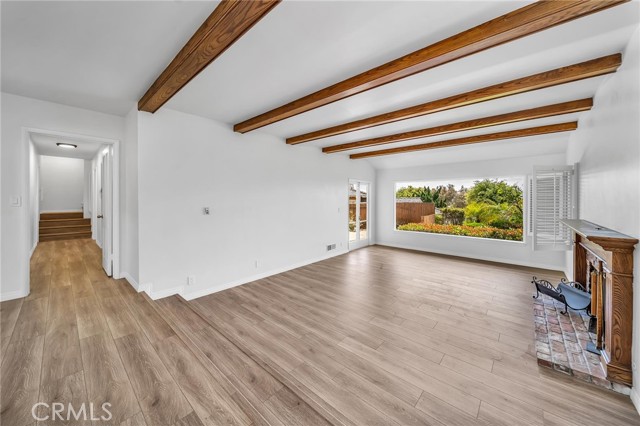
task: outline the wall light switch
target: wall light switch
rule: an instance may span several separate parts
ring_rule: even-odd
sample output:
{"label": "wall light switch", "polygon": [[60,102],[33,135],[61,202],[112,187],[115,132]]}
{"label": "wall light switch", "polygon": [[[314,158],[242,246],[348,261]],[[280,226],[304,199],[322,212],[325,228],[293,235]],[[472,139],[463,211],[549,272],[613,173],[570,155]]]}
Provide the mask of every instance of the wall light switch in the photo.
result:
{"label": "wall light switch", "polygon": [[206,215],[210,215],[210,208],[208,207],[204,207],[203,210],[203,214]]}
{"label": "wall light switch", "polygon": [[19,196],[11,196],[10,199],[10,205],[13,207],[20,207],[22,203],[21,197]]}

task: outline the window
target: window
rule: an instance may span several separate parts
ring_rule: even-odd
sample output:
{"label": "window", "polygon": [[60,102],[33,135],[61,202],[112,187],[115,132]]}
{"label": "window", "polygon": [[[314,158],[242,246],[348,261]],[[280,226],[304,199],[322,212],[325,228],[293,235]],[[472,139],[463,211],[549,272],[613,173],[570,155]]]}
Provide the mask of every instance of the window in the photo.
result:
{"label": "window", "polygon": [[575,217],[574,209],[576,196],[574,167],[570,166],[561,167],[535,167],[532,179],[531,205],[532,204],[533,227],[532,231],[535,250],[568,250],[571,246],[571,231],[561,223],[561,219],[571,219]]}
{"label": "window", "polygon": [[403,231],[422,232],[502,240],[523,241],[523,188],[525,184],[525,177],[520,178],[500,178],[468,180],[405,182],[396,184],[395,196],[396,230]]}

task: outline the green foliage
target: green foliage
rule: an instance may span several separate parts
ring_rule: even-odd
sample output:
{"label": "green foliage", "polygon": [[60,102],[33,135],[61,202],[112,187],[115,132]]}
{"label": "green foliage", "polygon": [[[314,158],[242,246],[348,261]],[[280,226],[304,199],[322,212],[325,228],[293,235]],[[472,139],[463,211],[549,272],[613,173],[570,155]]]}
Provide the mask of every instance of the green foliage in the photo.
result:
{"label": "green foliage", "polygon": [[436,208],[442,208],[446,207],[446,203],[445,198],[441,195],[445,187],[439,186],[433,189],[427,186],[420,197],[423,202],[428,203],[433,203]]}
{"label": "green foliage", "polygon": [[496,180],[486,179],[481,181],[476,181],[473,187],[469,189],[466,195],[467,203],[480,203],[496,205],[500,205],[504,204],[517,206],[522,213],[523,197],[522,190],[516,184],[510,185],[502,180]]}
{"label": "green foliage", "polygon": [[438,224],[443,224],[443,215],[441,214],[435,214],[435,223]]}
{"label": "green foliage", "polygon": [[402,187],[396,191],[396,198],[421,198],[422,193],[425,191],[426,187],[414,187],[410,185],[407,187]]}
{"label": "green foliage", "polygon": [[464,224],[465,226],[474,227],[481,227],[486,226],[481,223],[475,222],[465,222]]}
{"label": "green foliage", "polygon": [[500,206],[491,204],[474,202],[467,205],[465,209],[465,217],[468,222],[472,222],[488,224],[490,221],[498,219],[501,217],[500,214],[501,209]]}
{"label": "green foliage", "polygon": [[428,186],[416,188],[410,185],[407,187],[402,187],[396,191],[396,198],[420,198],[423,203],[433,203],[438,208],[446,207],[446,200],[442,194],[447,191],[444,187],[440,186],[432,189]]}
{"label": "green foliage", "polygon": [[484,203],[479,203],[475,202],[467,205],[464,210],[467,223],[479,223],[502,229],[509,229],[522,227],[523,221],[522,213],[518,206],[505,203],[499,205]]}
{"label": "green foliage", "polygon": [[446,206],[448,207],[463,208],[467,205],[466,196],[468,189],[463,186],[462,185],[458,191],[453,184],[449,184],[441,190],[441,197],[444,198]]}
{"label": "green foliage", "polygon": [[441,208],[443,224],[462,225],[464,221],[465,217],[465,213],[464,209],[460,208],[452,207]]}

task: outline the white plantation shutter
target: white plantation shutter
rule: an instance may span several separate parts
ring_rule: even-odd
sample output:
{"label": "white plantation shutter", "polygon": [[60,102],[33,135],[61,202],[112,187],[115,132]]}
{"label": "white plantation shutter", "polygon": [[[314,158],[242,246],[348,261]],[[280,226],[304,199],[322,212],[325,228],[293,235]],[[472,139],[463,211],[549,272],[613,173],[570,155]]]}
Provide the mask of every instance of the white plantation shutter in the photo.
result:
{"label": "white plantation shutter", "polygon": [[575,175],[573,166],[541,167],[536,166],[532,175],[533,227],[534,250],[568,250],[571,246],[571,232],[567,227],[560,223],[560,219],[574,219]]}
{"label": "white plantation shutter", "polygon": [[529,175],[527,178],[526,206],[526,232],[527,236],[533,236],[534,209],[533,208],[533,177]]}

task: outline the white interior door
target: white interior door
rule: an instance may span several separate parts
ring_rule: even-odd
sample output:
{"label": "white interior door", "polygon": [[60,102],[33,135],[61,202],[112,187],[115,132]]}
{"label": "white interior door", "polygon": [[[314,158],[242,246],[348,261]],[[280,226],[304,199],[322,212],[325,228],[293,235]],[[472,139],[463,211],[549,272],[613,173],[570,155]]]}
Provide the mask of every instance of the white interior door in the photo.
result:
{"label": "white interior door", "polygon": [[96,241],[97,245],[101,248],[103,247],[103,228],[102,224],[103,222],[102,218],[103,188],[103,181],[102,177],[103,171],[103,155],[101,154],[98,158],[97,163],[94,170],[95,174],[94,178],[95,186],[95,204],[94,225]]}
{"label": "white interior door", "polygon": [[369,224],[369,217],[370,211],[369,207],[370,189],[370,184],[362,181],[350,180],[349,183],[349,250],[355,249],[369,245],[369,237],[370,233]]}
{"label": "white interior door", "polygon": [[98,228],[102,238],[102,262],[103,268],[108,276],[112,276],[112,222],[113,218],[112,209],[112,175],[113,153],[113,147],[109,147],[103,156],[100,167],[101,182],[100,202],[101,207],[98,211]]}

